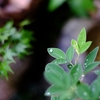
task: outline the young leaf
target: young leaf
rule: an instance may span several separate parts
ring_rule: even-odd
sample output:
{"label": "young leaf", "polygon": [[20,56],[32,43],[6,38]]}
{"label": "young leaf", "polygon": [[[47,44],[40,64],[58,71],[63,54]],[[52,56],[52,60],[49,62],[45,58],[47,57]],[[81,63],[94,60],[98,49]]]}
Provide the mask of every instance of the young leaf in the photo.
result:
{"label": "young leaf", "polygon": [[86,100],[90,100],[91,96],[90,95],[90,90],[88,85],[81,83],[78,85],[77,85],[76,89],[76,93],[79,98]]}
{"label": "young leaf", "polygon": [[97,47],[91,51],[86,57],[84,63],[84,68],[85,68],[90,64],[93,62],[94,62],[95,58],[96,58],[99,47]]}
{"label": "young leaf", "polygon": [[[45,78],[49,83],[61,85],[65,84],[62,82],[63,78],[64,76],[65,78],[65,73],[64,75],[65,72],[60,66],[52,63],[50,63],[46,65],[44,75]],[[66,79],[69,79],[68,76],[69,75],[66,75]],[[69,83],[69,80],[68,81]]]}
{"label": "young leaf", "polygon": [[90,46],[92,42],[90,41],[85,43],[79,48],[79,54],[81,54],[87,50]]}
{"label": "young leaf", "polygon": [[45,95],[48,96],[52,95],[56,95],[65,91],[66,91],[66,88],[62,86],[54,85],[51,86],[46,90]]}
{"label": "young leaf", "polygon": [[84,74],[86,74],[92,70],[100,64],[100,61],[95,61],[97,62],[92,62],[92,63],[85,67],[84,72]]}
{"label": "young leaf", "polygon": [[99,89],[100,85],[100,77],[98,77],[98,78],[94,80],[90,86],[91,91],[91,95],[92,97],[91,98],[95,100],[97,100],[98,97],[100,92],[100,87]]}
{"label": "young leaf", "polygon": [[67,59],[70,63],[71,62],[74,56],[74,49],[71,45],[66,52]]}
{"label": "young leaf", "polygon": [[52,63],[59,64],[63,64],[67,63],[67,60],[65,59],[56,59],[51,62]]}
{"label": "young leaf", "polygon": [[79,48],[76,40],[72,39],[71,41],[71,45],[75,48],[75,50],[79,56]]}
{"label": "young leaf", "polygon": [[72,80],[72,84],[76,84],[80,78],[82,74],[82,68],[80,64],[75,65],[72,69],[71,68],[70,75]]}
{"label": "young leaf", "polygon": [[47,50],[50,55],[55,58],[60,59],[66,59],[66,57],[65,53],[61,50],[57,48],[48,48]]}
{"label": "young leaf", "polygon": [[77,43],[78,41],[79,48],[80,48],[85,44],[86,40],[86,32],[85,28],[83,28],[78,36]]}

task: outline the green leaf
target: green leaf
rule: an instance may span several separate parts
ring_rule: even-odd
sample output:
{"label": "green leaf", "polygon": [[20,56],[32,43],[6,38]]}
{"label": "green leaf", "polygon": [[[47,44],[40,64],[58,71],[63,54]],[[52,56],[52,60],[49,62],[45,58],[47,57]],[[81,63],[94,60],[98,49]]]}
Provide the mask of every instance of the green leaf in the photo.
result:
{"label": "green leaf", "polygon": [[11,68],[10,69],[9,62],[7,61],[3,62],[2,61],[1,65],[3,69],[4,70],[8,72],[14,73]]}
{"label": "green leaf", "polygon": [[47,50],[50,55],[55,58],[60,59],[66,59],[66,57],[65,53],[61,50],[57,48],[48,48]]}
{"label": "green leaf", "polygon": [[90,86],[91,92],[91,97],[93,100],[97,100],[98,97],[100,92],[100,87],[99,89],[100,85],[100,77],[99,77],[95,79]]}
{"label": "green leaf", "polygon": [[66,88],[62,86],[54,85],[51,86],[46,90],[45,95],[48,96],[52,95],[56,95],[65,91],[66,91]]}
{"label": "green leaf", "polygon": [[90,46],[92,42],[90,41],[85,43],[79,48],[79,53],[81,54],[85,52]]}
{"label": "green leaf", "polygon": [[84,74],[86,74],[92,70],[100,64],[100,61],[95,61],[97,62],[92,62],[92,63],[86,66],[85,65]]}
{"label": "green leaf", "polygon": [[16,53],[15,53],[10,49],[9,49],[8,45],[5,49],[4,54],[3,56],[4,60],[8,60],[14,62],[15,62],[13,58],[15,55],[16,57]]}
{"label": "green leaf", "polygon": [[52,95],[50,100],[59,100],[59,97],[58,96],[54,96]]}
{"label": "green leaf", "polygon": [[84,9],[84,10],[89,11],[94,11],[95,10],[95,6],[93,1],[91,0],[82,0],[82,5]]}
{"label": "green leaf", "polygon": [[64,70],[58,65],[51,63],[50,63],[46,65],[44,75],[45,79],[49,82],[53,84],[58,84],[60,83],[58,82],[63,83],[61,82],[60,81],[60,78],[64,72]]}
{"label": "green leaf", "polygon": [[80,78],[82,74],[82,66],[79,64],[75,65],[72,69],[71,67],[70,74],[72,80],[72,84],[76,84]]}
{"label": "green leaf", "polygon": [[95,9],[94,5],[93,0],[67,0],[68,3],[72,11],[79,16],[84,17],[88,16],[88,12],[94,11]]}
{"label": "green leaf", "polygon": [[66,0],[49,0],[48,10],[50,11],[54,11],[55,10],[63,4]]}
{"label": "green leaf", "polygon": [[86,57],[84,63],[84,68],[85,68],[90,64],[93,62],[94,62],[95,58],[96,58],[99,47],[97,47],[91,51]]}
{"label": "green leaf", "polygon": [[46,65],[45,69],[44,76],[47,81],[52,84],[62,85],[66,87],[69,87],[70,84],[69,75],[66,73],[65,72],[60,66],[52,63],[50,63]]}
{"label": "green leaf", "polygon": [[8,21],[4,26],[5,30],[11,29],[13,25],[13,21]]}
{"label": "green leaf", "polygon": [[3,33],[1,34],[0,35],[0,40],[2,43],[3,45],[4,43],[4,41],[8,39],[9,35],[10,34],[5,33],[7,34]]}
{"label": "green leaf", "polygon": [[66,53],[67,59],[70,63],[71,62],[74,56],[74,49],[71,45],[67,50]]}
{"label": "green leaf", "polygon": [[21,22],[20,25],[21,26],[29,25],[31,22],[29,20],[25,20]]}
{"label": "green leaf", "polygon": [[[86,12],[82,6],[82,1],[84,0],[76,0],[78,1],[74,0],[69,0],[67,1],[71,9],[75,14],[83,17],[86,16]],[[76,2],[77,2],[77,3],[76,4]]]}
{"label": "green leaf", "polygon": [[96,75],[100,76],[100,70],[99,69],[94,71],[93,71]]}
{"label": "green leaf", "polygon": [[78,44],[76,40],[72,39],[71,41],[71,45],[75,48],[75,50],[79,56],[79,49]]}
{"label": "green leaf", "polygon": [[4,78],[5,77],[8,81],[8,72],[14,73],[11,68],[10,69],[9,62],[7,61],[2,61],[4,62],[0,62],[0,76]]}
{"label": "green leaf", "polygon": [[62,93],[60,93],[59,98],[59,100],[76,100],[75,96],[75,92],[76,88],[75,86],[73,87],[72,85],[69,89]]}
{"label": "green leaf", "polygon": [[79,48],[80,48],[85,44],[86,40],[86,32],[85,28],[83,28],[78,36],[77,43],[78,41]]}
{"label": "green leaf", "polygon": [[11,35],[11,39],[13,40],[17,40],[21,39],[21,33],[17,32],[13,35]]}
{"label": "green leaf", "polygon": [[20,43],[18,43],[14,46],[14,50],[17,54],[24,53],[27,47],[28,46],[24,44],[19,42]]}
{"label": "green leaf", "polygon": [[76,89],[76,93],[79,98],[86,100],[90,100],[90,96],[91,98],[90,94],[90,90],[88,85],[81,83],[78,85],[77,85]]}
{"label": "green leaf", "polygon": [[51,62],[52,63],[59,64],[63,64],[67,63],[67,60],[65,59],[56,59]]}

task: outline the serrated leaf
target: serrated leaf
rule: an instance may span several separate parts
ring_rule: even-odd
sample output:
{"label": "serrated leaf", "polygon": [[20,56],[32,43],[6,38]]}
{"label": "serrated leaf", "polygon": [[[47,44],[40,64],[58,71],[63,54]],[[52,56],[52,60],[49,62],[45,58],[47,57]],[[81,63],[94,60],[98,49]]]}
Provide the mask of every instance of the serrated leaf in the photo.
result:
{"label": "serrated leaf", "polygon": [[83,28],[78,36],[77,42],[79,46],[80,49],[82,46],[83,46],[86,41],[86,32],[85,28]]}
{"label": "serrated leaf", "polygon": [[85,43],[79,48],[79,54],[81,54],[85,52],[90,46],[92,42],[90,41]]}
{"label": "serrated leaf", "polygon": [[11,35],[11,39],[13,40],[17,40],[21,39],[21,35],[22,37],[21,33],[16,32],[14,35]]}
{"label": "serrated leaf", "polygon": [[16,28],[12,27],[9,31],[9,37],[11,35],[15,35],[16,31],[17,32]]}
{"label": "serrated leaf", "polygon": [[51,62],[52,63],[59,64],[63,64],[67,63],[67,60],[65,59],[56,59]]}
{"label": "serrated leaf", "polygon": [[48,10],[50,11],[54,11],[55,10],[65,2],[67,0],[51,0],[49,1]]}
{"label": "serrated leaf", "polygon": [[72,82],[72,84],[76,84],[80,78],[82,74],[82,66],[79,64],[75,65],[72,69],[71,67],[70,74]]}
{"label": "serrated leaf", "polygon": [[84,68],[85,68],[90,64],[93,62],[94,62],[95,58],[96,58],[99,47],[97,47],[91,51],[86,57],[84,63]]}
{"label": "serrated leaf", "polygon": [[74,49],[71,45],[67,50],[66,53],[67,59],[70,63],[71,62],[74,56]]}
{"label": "serrated leaf", "polygon": [[91,94],[91,98],[95,100],[97,100],[98,96],[99,96],[100,88],[99,89],[100,85],[100,77],[99,77],[95,79],[90,86]]}
{"label": "serrated leaf", "polygon": [[78,53],[76,54],[79,54],[79,49],[78,44],[76,40],[72,39],[71,41],[71,45],[76,49],[74,50]]}
{"label": "serrated leaf", "polygon": [[8,81],[8,72],[14,73],[10,67],[8,62],[6,61],[2,61],[4,62],[0,62],[0,77],[6,78]]}
{"label": "serrated leaf", "polygon": [[50,55],[55,58],[60,59],[66,59],[66,57],[65,53],[61,50],[57,48],[48,48],[47,50]]}
{"label": "serrated leaf", "polygon": [[51,86],[46,90],[45,94],[46,96],[55,95],[56,95],[65,91],[66,91],[66,88],[62,86],[56,85],[56,84]]}
{"label": "serrated leaf", "polygon": [[14,46],[14,50],[17,54],[24,53],[26,51],[27,45],[26,45],[22,43],[19,43]]}
{"label": "serrated leaf", "polygon": [[[70,84],[69,75],[66,73],[65,72],[60,66],[52,63],[50,63],[46,65],[45,69],[44,76],[47,81],[52,84],[63,85],[64,87],[64,85],[69,86]],[[66,85],[66,84],[67,84],[68,85]]]}
{"label": "serrated leaf", "polygon": [[86,67],[85,66],[84,73],[85,74],[86,74],[92,70],[100,64],[100,61],[95,61],[97,62],[93,62]]}
{"label": "serrated leaf", "polygon": [[14,73],[10,67],[8,62],[6,61],[1,63],[2,69],[8,72]]}
{"label": "serrated leaf", "polygon": [[8,48],[10,47],[6,47],[4,53],[3,58],[4,56],[4,60],[8,60],[14,62],[15,62],[13,58],[13,57],[17,55],[10,49]]}
{"label": "serrated leaf", "polygon": [[91,96],[90,95],[90,90],[88,85],[81,83],[78,85],[77,85],[76,89],[76,93],[79,98],[86,100],[90,100]]}

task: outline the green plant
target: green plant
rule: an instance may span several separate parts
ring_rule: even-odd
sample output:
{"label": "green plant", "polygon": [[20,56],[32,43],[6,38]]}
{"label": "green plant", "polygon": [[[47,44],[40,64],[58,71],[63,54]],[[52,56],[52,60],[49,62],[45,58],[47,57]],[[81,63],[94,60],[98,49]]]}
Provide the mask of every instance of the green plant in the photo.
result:
{"label": "green plant", "polygon": [[88,13],[92,11],[92,13],[95,9],[93,2],[93,0],[49,0],[48,9],[48,10],[52,12],[53,11],[60,7],[62,4],[66,2],[66,4],[67,2],[70,8],[75,14],[80,16],[84,16],[88,15]]}
{"label": "green plant", "polygon": [[[99,100],[100,90],[100,70],[92,70],[100,64],[100,61],[95,61],[99,47],[97,47],[90,52],[86,57],[84,61],[84,64],[82,65],[78,62],[80,55],[86,51],[90,46],[92,42],[90,41],[86,42],[86,30],[83,28],[78,36],[77,41],[73,39],[71,41],[71,45],[67,50],[65,54],[62,50],[61,50],[57,48],[48,48],[47,50],[50,55],[55,58],[52,62],[47,64],[45,68],[44,75],[44,76],[48,83],[49,83],[52,85],[46,90],[45,95],[47,96],[51,96],[51,100]],[[98,77],[89,85],[83,81],[85,75],[91,71],[93,71]],[[68,72],[67,72],[59,65],[61,64],[66,64],[68,69]],[[72,61],[75,53],[77,53],[77,57],[73,63]],[[75,51],[77,52],[74,52]]]}
{"label": "green plant", "polygon": [[17,29],[18,28],[13,27],[13,21],[11,21],[7,22],[4,26],[0,28],[0,42],[1,40],[0,45],[0,77],[6,77],[4,78],[8,79],[9,72],[13,73],[12,69],[10,68],[10,64],[15,62],[14,59],[14,57],[24,57],[22,56],[30,54],[29,50],[31,47],[30,42],[34,39],[33,36],[33,32],[23,29],[25,28],[22,27],[30,23],[29,22],[28,20],[23,20],[25,21],[21,22],[19,26],[21,26]]}

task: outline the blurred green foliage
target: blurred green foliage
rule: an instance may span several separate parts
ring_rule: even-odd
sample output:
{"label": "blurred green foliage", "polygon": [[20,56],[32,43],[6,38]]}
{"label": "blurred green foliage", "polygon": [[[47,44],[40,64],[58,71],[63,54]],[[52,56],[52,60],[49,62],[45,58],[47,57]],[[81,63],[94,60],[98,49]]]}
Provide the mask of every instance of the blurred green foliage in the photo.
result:
{"label": "blurred green foliage", "polygon": [[13,21],[11,21],[7,22],[4,26],[0,28],[0,77],[6,77],[4,78],[8,79],[8,72],[14,73],[13,72],[11,68],[10,69],[10,64],[15,62],[14,59],[14,57],[24,57],[26,55],[30,54],[29,48],[30,50],[31,46],[30,42],[34,40],[33,36],[33,32],[29,31],[24,29],[23,26],[28,25],[30,22],[28,20],[24,20],[24,21],[20,23],[20,27],[18,29],[14,27],[13,26]]}
{"label": "blurred green foliage", "polygon": [[[90,12],[94,11],[95,9],[95,7],[93,3],[93,0],[49,0],[48,9],[48,10],[52,12],[53,11],[60,7],[63,3],[68,3],[70,7],[70,9],[73,10],[71,11],[77,15],[81,16],[85,16]],[[66,8],[66,10],[67,10],[67,9]]]}

